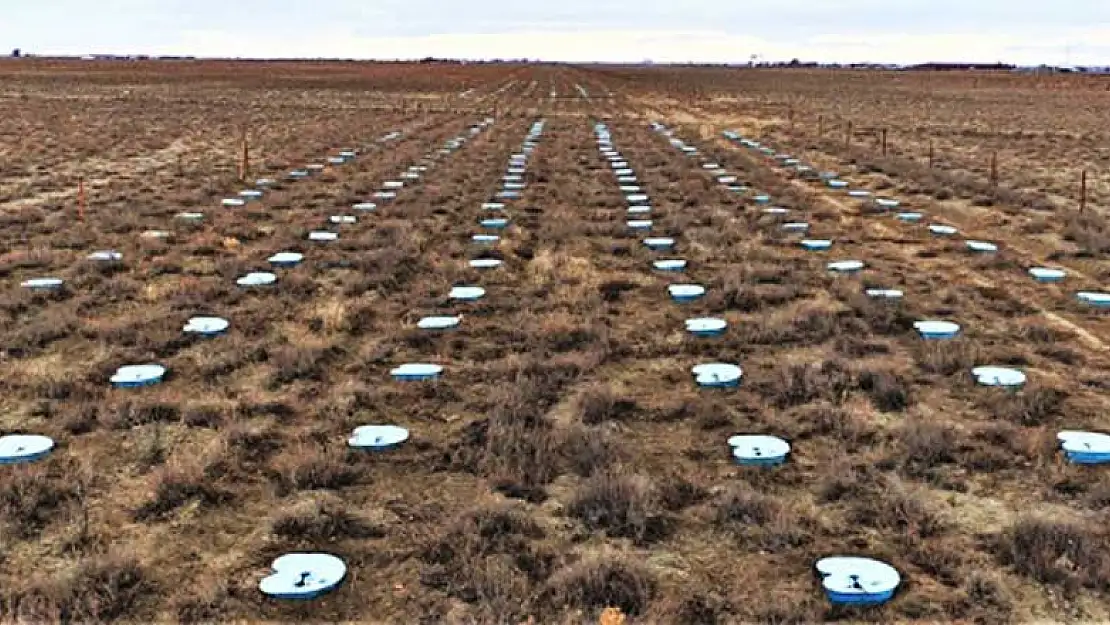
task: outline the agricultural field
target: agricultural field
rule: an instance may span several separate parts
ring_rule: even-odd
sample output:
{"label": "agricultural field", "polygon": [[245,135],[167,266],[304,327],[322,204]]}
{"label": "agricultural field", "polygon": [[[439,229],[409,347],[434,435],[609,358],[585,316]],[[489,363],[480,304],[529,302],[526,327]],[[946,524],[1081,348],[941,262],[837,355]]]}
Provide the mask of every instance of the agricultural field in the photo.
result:
{"label": "agricultural field", "polygon": [[[659,68],[359,63],[0,61],[0,229],[3,233],[0,449],[0,622],[684,623],[1107,621],[1110,617],[1110,487],[1103,464],[1079,464],[1059,432],[1106,432],[1110,327],[1102,285],[1110,273],[1105,85],[1094,78]],[[814,565],[831,555],[873,558],[897,569],[898,585],[876,605],[841,605]],[[1107,459],[1104,439],[1071,435],[1094,445],[1084,458]],[[291,568],[284,554],[333,555]],[[1087,202],[1080,213],[1078,178],[1088,170]],[[726,365],[716,377],[691,371],[711,362]]]}

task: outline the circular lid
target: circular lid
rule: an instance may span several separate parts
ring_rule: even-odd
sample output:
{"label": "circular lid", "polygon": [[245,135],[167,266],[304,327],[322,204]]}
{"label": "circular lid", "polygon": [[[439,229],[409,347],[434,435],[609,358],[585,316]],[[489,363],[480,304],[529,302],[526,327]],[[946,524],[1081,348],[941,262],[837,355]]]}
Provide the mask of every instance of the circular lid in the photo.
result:
{"label": "circular lid", "polygon": [[337,224],[352,224],[357,222],[357,218],[355,216],[345,215],[334,215],[329,217],[330,223]]}
{"label": "circular lid", "polygon": [[649,196],[646,194],[638,193],[636,194],[631,194],[626,196],[626,200],[630,203],[641,203],[649,201]]}
{"label": "circular lid", "polygon": [[703,295],[706,291],[705,287],[697,284],[674,284],[667,287],[670,295],[677,297],[691,297]]}
{"label": "circular lid", "polygon": [[1026,380],[1026,375],[1017,369],[993,366],[980,366],[972,369],[972,373],[976,378],[979,384],[987,386],[1001,386],[1006,387],[1023,385]]}
{"label": "circular lid", "polygon": [[303,254],[296,252],[290,252],[286,251],[276,253],[267,260],[272,263],[284,264],[295,263],[300,263],[303,259]]}
{"label": "circular lid", "polygon": [[635,176],[634,170],[630,168],[623,168],[615,171],[615,175],[623,177],[631,176]]}
{"label": "circular lid", "polygon": [[737,182],[737,177],[732,175],[720,175],[717,179],[720,184],[731,184]]}
{"label": "circular lid", "polygon": [[391,370],[391,374],[395,376],[428,376],[437,375],[443,371],[442,365],[423,363],[407,363]]}
{"label": "circular lid", "polygon": [[496,242],[501,238],[497,235],[485,234],[476,234],[472,236],[472,241],[476,242],[485,243]]}
{"label": "circular lid", "polygon": [[630,220],[626,222],[626,223],[629,228],[650,228],[653,224],[652,220]]}
{"label": "circular lid", "polygon": [[930,224],[928,227],[931,232],[938,234],[955,234],[958,230],[954,227],[949,225],[939,224]]}
{"label": "circular lid", "polygon": [[364,425],[355,428],[348,440],[348,445],[357,448],[393,447],[409,439],[409,431],[405,428],[393,425]]}
{"label": "circular lid", "polygon": [[499,267],[502,263],[500,259],[484,258],[480,259],[474,259],[469,262],[469,265],[473,268],[494,268]]}
{"label": "circular lid", "polygon": [[897,208],[901,203],[897,200],[886,198],[875,198],[875,204],[881,207],[886,208]]}
{"label": "circular lid", "polygon": [[720,168],[720,164],[713,162],[707,162],[702,164],[702,168],[707,170],[711,170]]}
{"label": "circular lid", "polygon": [[522,182],[503,182],[503,188],[507,190],[521,190],[525,188],[525,184]]}
{"label": "circular lid", "polygon": [[183,332],[206,334],[218,333],[226,330],[229,326],[229,322],[225,319],[219,317],[197,316],[189,319],[187,323],[183,328]]}
{"label": "circular lid", "polygon": [[321,171],[325,169],[325,165],[320,163],[307,164],[306,168],[310,171],[317,172]]}
{"label": "circular lid", "polygon": [[1062,431],[1058,433],[1057,437],[1061,444],[1062,449],[1069,452],[1106,453],[1110,453],[1110,435],[1102,433],[1085,431]]}
{"label": "circular lid", "polygon": [[335,588],[342,580],[346,573],[346,566],[340,558],[329,554],[317,553],[290,553],[275,559],[272,564],[273,573],[261,580],[259,584],[260,591],[267,595],[277,597],[287,596],[300,597],[309,597]]}
{"label": "circular lid", "polygon": [[903,297],[903,291],[895,289],[872,288],[865,291],[866,295],[873,298],[888,299],[899,299]]}
{"label": "circular lid", "polygon": [[250,190],[244,190],[239,192],[238,195],[243,198],[250,199],[258,199],[263,196],[263,192],[259,190],[252,189]]}
{"label": "circular lid", "polygon": [[122,260],[122,254],[117,251],[97,251],[88,255],[88,260],[99,261],[109,261],[113,262]]}
{"label": "circular lid", "polygon": [[198,220],[203,219],[204,216],[203,213],[186,211],[187,212],[183,212],[177,213],[176,217],[180,219],[187,220]]}
{"label": "circular lid", "polygon": [[504,226],[508,224],[508,220],[504,218],[492,218],[480,220],[480,225],[488,227],[499,226]]}
{"label": "circular lid", "polygon": [[907,221],[912,221],[919,220],[923,215],[919,212],[901,212],[896,215],[896,219]]}
{"label": "circular lid", "polygon": [[782,229],[786,230],[795,231],[805,231],[809,229],[810,225],[806,222],[790,222],[782,225]]}
{"label": "circular lid", "polygon": [[714,362],[701,364],[692,367],[692,373],[699,384],[729,383],[740,379],[742,375],[742,368],[734,364]]}
{"label": "circular lid", "polygon": [[960,325],[956,323],[947,321],[924,320],[914,322],[914,326],[921,334],[954,334],[960,330]]}
{"label": "circular lid", "polygon": [[269,178],[260,178],[255,181],[255,187],[267,187],[272,186],[277,183],[275,179]]}
{"label": "circular lid", "polygon": [[1080,292],[1076,294],[1080,300],[1095,303],[1105,303],[1110,302],[1110,293],[1096,292]]}
{"label": "circular lid", "polygon": [[484,288],[476,286],[456,286],[451,289],[449,296],[453,299],[477,299],[483,297],[486,292]]}
{"label": "circular lid", "polygon": [[371,211],[376,209],[377,205],[373,203],[369,202],[361,202],[353,205],[352,208],[353,210],[364,211]]}
{"label": "circular lid", "polygon": [[827,239],[805,239],[801,241],[801,245],[805,247],[818,247],[822,248],[832,246],[832,241]]}
{"label": "circular lid", "polygon": [[838,556],[819,559],[815,566],[823,578],[822,583],[827,590],[842,594],[876,594],[890,592],[897,587],[901,580],[899,572],[887,563],[867,558]]}
{"label": "circular lid", "polygon": [[156,238],[161,239],[168,238],[170,233],[164,230],[148,230],[143,232],[140,236],[146,238]]}
{"label": "circular lid", "polygon": [[844,188],[848,187],[848,182],[841,180],[829,180],[827,183],[829,187],[834,188]]}
{"label": "circular lid", "polygon": [[850,271],[857,271],[863,269],[864,265],[863,261],[853,260],[846,260],[842,261],[829,262],[827,266],[829,270],[841,272]]}
{"label": "circular lid", "polygon": [[22,282],[21,285],[26,288],[55,288],[60,286],[63,284],[63,280],[59,278],[36,278],[27,280]]}
{"label": "circular lid", "polygon": [[251,272],[242,277],[237,280],[237,284],[245,286],[251,286],[266,285],[274,283],[276,280],[276,275],[268,272]]}
{"label": "circular lid", "polygon": [[221,200],[221,204],[224,206],[231,207],[237,207],[245,205],[245,200],[238,198],[229,198]]}
{"label": "circular lid", "polygon": [[396,193],[392,191],[378,191],[373,193],[373,197],[378,199],[387,200],[396,198]]}
{"label": "circular lid", "polygon": [[403,180],[391,180],[383,183],[382,188],[394,190],[403,188],[405,184]]}
{"label": "circular lid", "polygon": [[142,382],[157,380],[164,376],[166,369],[164,366],[153,364],[145,364],[143,365],[130,365],[119,367],[111,377],[110,382],[115,383]]}
{"label": "circular lid", "polygon": [[1061,279],[1066,276],[1066,272],[1059,269],[1043,267],[1033,267],[1028,270],[1031,275],[1035,278],[1042,279]]}
{"label": "circular lid", "polygon": [[848,192],[848,197],[859,198],[867,198],[872,195],[870,191],[866,190],[852,190]]}
{"label": "circular lid", "polygon": [[719,318],[694,318],[685,321],[686,329],[691,332],[704,332],[724,330],[727,326],[727,321]]}
{"label": "circular lid", "polygon": [[757,202],[769,202],[771,198],[766,194],[757,194],[752,198]]}
{"label": "circular lid", "polygon": [[687,260],[677,259],[666,259],[664,260],[658,260],[653,262],[653,266],[657,269],[666,270],[673,270],[686,268]]}
{"label": "circular lid", "polygon": [[9,463],[32,459],[43,455],[52,449],[55,444],[51,438],[41,435],[9,434],[0,436],[0,463]]}
{"label": "circular lid", "polygon": [[505,209],[505,204],[500,202],[488,202],[481,205],[481,209],[487,211],[500,211]]}
{"label": "circular lid", "polygon": [[[766,214],[771,214],[780,215],[790,213],[789,209],[782,207],[773,207],[775,206],[763,209],[762,212]],[[809,224],[805,224],[807,228]]]}
{"label": "circular lid", "polygon": [[333,232],[321,231],[314,231],[309,233],[308,238],[309,240],[318,241],[333,241],[338,239],[338,234]]}
{"label": "circular lid", "polygon": [[732,449],[732,453],[735,458],[743,460],[749,460],[779,458],[783,457],[789,453],[791,448],[788,442],[778,437],[769,435],[734,435],[727,440],[728,446]]}
{"label": "circular lid", "polygon": [[631,194],[639,194],[642,190],[640,186],[634,185],[620,185],[619,189],[622,193]]}
{"label": "circular lid", "polygon": [[461,321],[461,318],[457,316],[431,316],[420,319],[417,325],[422,329],[445,329],[457,327]]}
{"label": "circular lid", "polygon": [[997,245],[993,243],[982,241],[970,240],[965,243],[969,249],[976,251],[997,251]]}
{"label": "circular lid", "polygon": [[673,246],[675,242],[674,238],[666,237],[655,237],[643,239],[643,243],[649,247],[666,247]]}
{"label": "circular lid", "polygon": [[644,214],[652,212],[652,207],[648,205],[637,205],[635,206],[630,206],[627,210],[627,214]]}

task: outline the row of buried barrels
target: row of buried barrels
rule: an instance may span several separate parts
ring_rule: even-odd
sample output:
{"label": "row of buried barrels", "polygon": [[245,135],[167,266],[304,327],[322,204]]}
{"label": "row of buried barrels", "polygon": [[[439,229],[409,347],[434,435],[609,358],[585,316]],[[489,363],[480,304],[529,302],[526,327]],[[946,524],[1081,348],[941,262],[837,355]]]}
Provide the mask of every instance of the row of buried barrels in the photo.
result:
{"label": "row of buried barrels", "polygon": [[[836,574],[828,575],[828,559],[819,560],[817,567],[831,601],[838,603],[881,603],[890,599],[899,585],[900,577],[897,571],[887,563],[868,558],[844,558],[836,556],[834,568],[840,567],[839,582],[828,583]],[[880,214],[898,209],[901,203],[898,199],[875,197],[867,190],[853,188],[833,172],[819,172],[797,159],[727,130],[725,138],[769,157],[773,162],[806,180],[818,181],[829,189],[866,202],[871,212]],[[1110,434],[1089,431],[1065,430],[1058,433],[1058,441],[1067,460],[1081,465],[1110,463]],[[730,192],[748,198],[766,214],[786,219],[791,209],[771,205],[771,197],[740,183],[739,178],[715,162],[704,160],[699,165]],[[1016,390],[1026,383],[1026,373],[1009,367],[977,366],[970,371],[978,384]],[[948,340],[960,334],[960,325],[949,321],[921,320],[913,325],[924,340]],[[674,136],[674,131],[656,121],[650,126],[685,156],[699,157],[697,148]],[[1058,282],[1064,278],[1064,270],[1045,267],[1029,268],[1029,274],[1038,282]],[[897,304],[905,294],[897,288],[864,289],[867,296]],[[866,264],[857,260],[827,262],[828,271],[850,274],[862,270]],[[1108,306],[1110,296],[1092,292],[1080,292],[1079,299],[1095,306]],[[999,248],[992,242],[968,240],[967,247],[973,253],[993,253]],[[802,239],[801,247],[813,251],[827,250],[833,245],[829,239]],[[951,225],[932,223],[928,230],[935,236],[953,236],[959,231]],[[918,223],[923,216],[920,211],[896,212],[896,219],[906,223]],[[800,221],[789,221],[780,225],[786,232],[807,232],[810,224]],[[739,366],[716,363],[715,367],[728,366],[729,379],[739,381]],[[714,375],[702,386],[723,386],[719,376]],[[789,452],[789,445],[781,440],[777,442],[783,460]],[[781,461],[777,458],[767,464],[774,464]],[[842,584],[846,579],[851,583],[846,587]]]}
{"label": "row of buried barrels", "polygon": [[[271,597],[285,599],[309,599],[334,589],[346,578],[346,566],[342,558],[326,553],[287,553],[272,561],[270,574],[259,581],[259,591]],[[351,207],[356,214],[372,213],[379,203],[390,203],[405,185],[419,180],[441,156],[450,155],[494,122],[491,117],[469,127],[469,132],[449,140],[438,152],[426,155],[418,164],[411,166],[396,180],[386,182],[380,191],[373,193],[374,202],[360,202]],[[21,465],[45,459],[55,448],[55,441],[48,436],[21,433],[0,436],[0,464]],[[408,439],[408,430],[392,425],[368,425],[355,428],[347,443],[351,448],[375,451],[394,448]],[[168,371],[161,364],[122,365],[110,378],[112,385],[119,388],[145,387],[160,383]],[[214,316],[198,316],[190,319],[183,328],[184,333],[212,339],[225,334],[231,325],[227,319]],[[239,208],[263,199],[266,192],[278,184],[272,179],[258,179],[253,188],[239,193],[234,202],[225,200],[220,204],[226,208]],[[271,271],[249,272],[235,281],[240,287],[252,289],[269,287],[277,282],[277,275]],[[295,251],[280,251],[267,258],[272,268],[291,269],[302,263],[305,254]],[[431,376],[417,364],[395,367],[390,373],[397,380],[426,379]],[[64,285],[60,279],[37,279],[23,282],[22,287],[38,291],[56,291]],[[309,179],[326,167],[322,163],[289,172],[286,183]],[[326,160],[329,166],[340,166],[358,158],[360,152],[352,149],[342,151]],[[102,251],[88,255],[91,262],[122,263],[122,254],[115,251]],[[338,239],[338,233],[333,230],[314,230],[307,236],[310,241],[324,243]],[[332,226],[358,223],[358,216],[347,214],[331,216],[328,221]],[[456,287],[451,294],[453,300],[477,299],[468,287]],[[448,327],[428,318],[421,321],[420,328],[439,329]],[[201,213],[184,213],[177,216],[190,222],[204,219]],[[394,140],[401,134],[392,132],[381,139],[382,143]],[[157,238],[168,238],[167,232]]]}
{"label": "row of buried barrels", "polygon": [[[901,581],[901,574],[888,563],[865,557],[837,555],[818,559],[815,566],[828,600],[837,604],[876,605],[886,602],[893,596]],[[611,167],[627,203],[628,227],[632,231],[649,234],[654,225],[651,215],[653,210],[649,197],[640,186],[635,173],[613,142],[611,133],[604,123],[595,123],[594,130],[600,155]],[[766,434],[735,434],[726,440],[732,460],[740,465],[754,467],[770,467],[783,464],[791,450],[789,443],[780,437]],[[737,387],[744,372],[737,363],[707,362],[694,365],[691,370],[697,385],[709,389]],[[713,317],[696,317],[685,320],[686,331],[696,337],[714,337],[725,333],[728,325],[726,319]],[[682,282],[668,284],[668,292],[672,300],[680,304],[697,301],[706,294],[704,285]],[[653,269],[665,273],[683,272],[688,267],[685,259],[672,257],[653,260]],[[648,236],[641,241],[651,251],[672,252],[677,244],[674,237]],[[725,186],[734,181],[727,172],[720,171],[718,180]],[[686,154],[697,155],[696,147],[679,144],[679,148]]]}

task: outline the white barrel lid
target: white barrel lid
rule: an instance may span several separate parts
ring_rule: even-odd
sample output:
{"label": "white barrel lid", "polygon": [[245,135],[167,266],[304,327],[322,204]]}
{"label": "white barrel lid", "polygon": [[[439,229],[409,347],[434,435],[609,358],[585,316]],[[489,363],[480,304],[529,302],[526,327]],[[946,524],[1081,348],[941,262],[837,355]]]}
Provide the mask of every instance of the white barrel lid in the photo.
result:
{"label": "white barrel lid", "polygon": [[284,251],[275,254],[268,258],[268,262],[284,264],[298,263],[303,260],[303,254],[298,252]]}
{"label": "white barrel lid", "polygon": [[625,223],[629,228],[640,229],[650,228],[653,224],[652,220],[630,220]]}
{"label": "white barrel lid", "polygon": [[278,557],[271,565],[273,572],[259,582],[259,588],[262,593],[272,597],[309,598],[333,589],[342,581],[348,569],[342,559],[332,555],[321,553],[290,553]]}
{"label": "white barrel lid", "polygon": [[499,267],[502,263],[501,259],[484,258],[469,260],[469,265],[474,268],[494,268]]}
{"label": "white barrel lid", "polygon": [[660,260],[653,261],[653,266],[657,269],[668,270],[681,269],[687,267],[687,261],[683,259],[662,259]]}
{"label": "white barrel lid", "polygon": [[816,564],[816,568],[823,578],[822,583],[827,590],[841,594],[879,594],[892,592],[902,580],[897,570],[889,564],[870,558],[835,556],[820,559]]}
{"label": "white barrel lid", "polygon": [[457,316],[429,316],[419,320],[417,324],[418,328],[423,329],[445,329],[457,327],[461,321],[461,317]]}
{"label": "white barrel lid", "polygon": [[1101,304],[1106,303],[1110,303],[1110,293],[1082,291],[1077,293],[1078,299],[1088,302]]}
{"label": "white barrel lid", "polygon": [[163,230],[148,230],[143,232],[140,236],[144,238],[164,239],[170,237],[170,232]]}
{"label": "white barrel lid", "polygon": [[791,222],[782,224],[781,228],[785,230],[796,231],[805,231],[809,229],[810,225],[806,222]]}
{"label": "white barrel lid", "polygon": [[52,450],[55,444],[51,438],[46,436],[29,434],[10,434],[0,436],[0,464],[7,464],[29,460],[43,455]]}
{"label": "white barrel lid", "polygon": [[221,205],[227,207],[240,207],[245,205],[245,200],[241,198],[228,198],[221,200]]}
{"label": "white barrel lid", "polygon": [[385,189],[394,190],[403,188],[405,184],[403,180],[390,180],[384,182],[382,186],[384,190]]}
{"label": "white barrel lid", "polygon": [[480,225],[490,227],[500,226],[504,226],[508,224],[508,218],[487,218],[479,221]]}
{"label": "white barrel lid", "polygon": [[257,286],[273,284],[276,280],[276,275],[269,272],[251,272],[238,279],[237,284],[244,286]]}
{"label": "white barrel lid", "polygon": [[894,289],[872,288],[866,290],[865,293],[868,297],[883,299],[898,299],[902,298],[904,294],[902,290]]}
{"label": "white barrel lid", "polygon": [[376,209],[377,205],[371,202],[360,202],[352,205],[352,209],[358,211],[372,211]]}
{"label": "white barrel lid", "polygon": [[1060,269],[1044,267],[1034,267],[1027,270],[1034,278],[1043,279],[1061,279],[1066,276],[1066,272]]}
{"label": "white barrel lid", "polygon": [[358,448],[375,448],[395,446],[409,439],[409,429],[394,425],[364,425],[354,428],[348,440],[348,446]]}
{"label": "white barrel lid", "polygon": [[828,239],[804,239],[800,242],[803,247],[827,247],[831,246],[833,242]]}
{"label": "white barrel lid", "polygon": [[43,278],[35,278],[26,280],[21,283],[21,286],[25,288],[40,289],[47,289],[60,287],[64,282],[61,278],[45,277]]}
{"label": "white barrel lid", "polygon": [[471,237],[474,242],[488,243],[500,241],[500,237],[498,235],[486,234],[476,234]]}
{"label": "white barrel lid", "polygon": [[699,384],[729,383],[738,380],[742,377],[742,370],[740,366],[728,363],[713,362],[695,365],[692,369],[692,373]]}
{"label": "white barrel lid", "polygon": [[449,297],[453,299],[460,299],[467,300],[478,299],[484,296],[486,292],[484,288],[477,286],[454,286],[449,293]]}
{"label": "white barrel lid", "polygon": [[308,234],[308,239],[314,241],[332,241],[337,240],[339,235],[337,233],[325,231],[313,231]]}
{"label": "white barrel lid", "polygon": [[501,202],[486,202],[481,205],[481,209],[485,211],[500,211],[505,209],[506,205]]}
{"label": "white barrel lid", "polygon": [[915,321],[914,326],[921,334],[953,334],[958,332],[961,328],[959,324],[949,321],[929,320]]}
{"label": "white barrel lid", "polygon": [[646,214],[652,212],[653,207],[649,205],[635,205],[629,207],[626,211],[629,215]]}
{"label": "white barrel lid", "polygon": [[728,445],[732,450],[732,454],[735,458],[745,460],[768,459],[781,458],[787,455],[791,448],[788,442],[781,438],[771,435],[744,434],[731,436],[727,441]]}
{"label": "white barrel lid", "polygon": [[637,193],[635,194],[630,194],[626,196],[626,200],[630,203],[645,203],[649,201],[649,197],[647,194]]}
{"label": "white barrel lid", "polygon": [[863,261],[855,260],[844,260],[842,261],[836,261],[828,263],[827,266],[829,270],[840,272],[857,271],[863,269],[865,265]]}
{"label": "white barrel lid", "polygon": [[704,286],[696,284],[673,284],[668,286],[668,292],[675,297],[692,297],[704,295],[706,291]]}
{"label": "white barrel lid", "polygon": [[867,190],[858,189],[848,191],[848,196],[855,198],[867,198],[871,197],[872,193]]}
{"label": "white barrel lid", "polygon": [[875,204],[883,208],[896,208],[901,205],[899,200],[887,198],[875,198]]}
{"label": "white barrel lid", "polygon": [[131,383],[148,382],[158,380],[164,376],[166,369],[164,366],[155,364],[143,364],[139,365],[128,365],[119,367],[109,380],[113,383]]}
{"label": "white barrel lid", "polygon": [[762,212],[766,214],[777,214],[781,215],[783,214],[787,214],[791,211],[789,209],[782,207],[772,206],[772,207],[763,208]]}
{"label": "white barrel lid", "polygon": [[357,217],[350,215],[333,215],[329,217],[329,222],[335,224],[352,224],[357,223]]}
{"label": "white barrel lid", "polygon": [[192,333],[209,334],[223,332],[229,327],[229,321],[221,317],[207,316],[196,316],[189,319],[187,323],[183,328],[184,332]]}
{"label": "white barrel lid", "polygon": [[637,194],[641,193],[642,189],[639,185],[620,185],[619,189],[622,193],[629,194]]}
{"label": "white barrel lid", "polygon": [[204,214],[200,212],[188,211],[184,211],[176,214],[176,217],[180,219],[194,221],[203,219]]}
{"label": "white barrel lid", "polygon": [[966,242],[967,248],[975,251],[997,251],[997,245],[990,242],[974,240],[970,240]]}
{"label": "white barrel lid", "polygon": [[241,198],[250,199],[258,199],[263,196],[263,192],[259,190],[253,189],[246,190],[241,190],[238,194]]}
{"label": "white barrel lid", "polygon": [[372,195],[375,199],[386,200],[395,199],[397,195],[395,191],[386,191],[375,191]]}
{"label": "white barrel lid", "polygon": [[1019,370],[1007,367],[991,366],[980,366],[972,369],[972,375],[976,378],[978,383],[985,386],[1001,386],[1006,387],[1023,385],[1026,381],[1026,374]]}
{"label": "white barrel lid", "polygon": [[942,224],[931,224],[927,227],[932,233],[950,235],[958,233],[958,229],[953,226]]}
{"label": "white barrel lid", "polygon": [[391,374],[395,376],[431,376],[440,374],[443,370],[442,366],[437,364],[423,363],[406,363],[391,369]]}
{"label": "white barrel lid", "polygon": [[1058,433],[1057,438],[1063,450],[1070,452],[1103,453],[1110,454],[1110,435],[1098,432],[1065,430]]}
{"label": "white barrel lid", "polygon": [[693,332],[703,332],[724,330],[727,326],[727,320],[718,318],[693,318],[685,321],[686,330]]}
{"label": "white barrel lid", "polygon": [[649,247],[669,247],[674,245],[675,241],[673,238],[667,237],[650,237],[643,240],[644,244]]}
{"label": "white barrel lid", "polygon": [[122,260],[122,253],[112,250],[105,250],[101,251],[95,251],[88,255],[88,260],[113,262]]}

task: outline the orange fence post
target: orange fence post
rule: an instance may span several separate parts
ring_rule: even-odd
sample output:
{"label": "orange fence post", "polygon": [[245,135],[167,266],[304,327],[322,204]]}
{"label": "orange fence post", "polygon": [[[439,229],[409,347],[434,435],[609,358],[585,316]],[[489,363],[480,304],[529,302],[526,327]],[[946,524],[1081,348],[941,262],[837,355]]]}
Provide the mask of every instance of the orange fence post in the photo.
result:
{"label": "orange fence post", "polygon": [[1085,211],[1087,200],[1087,171],[1083,170],[1081,174],[1080,187],[1080,199],[1079,210],[1081,213]]}

